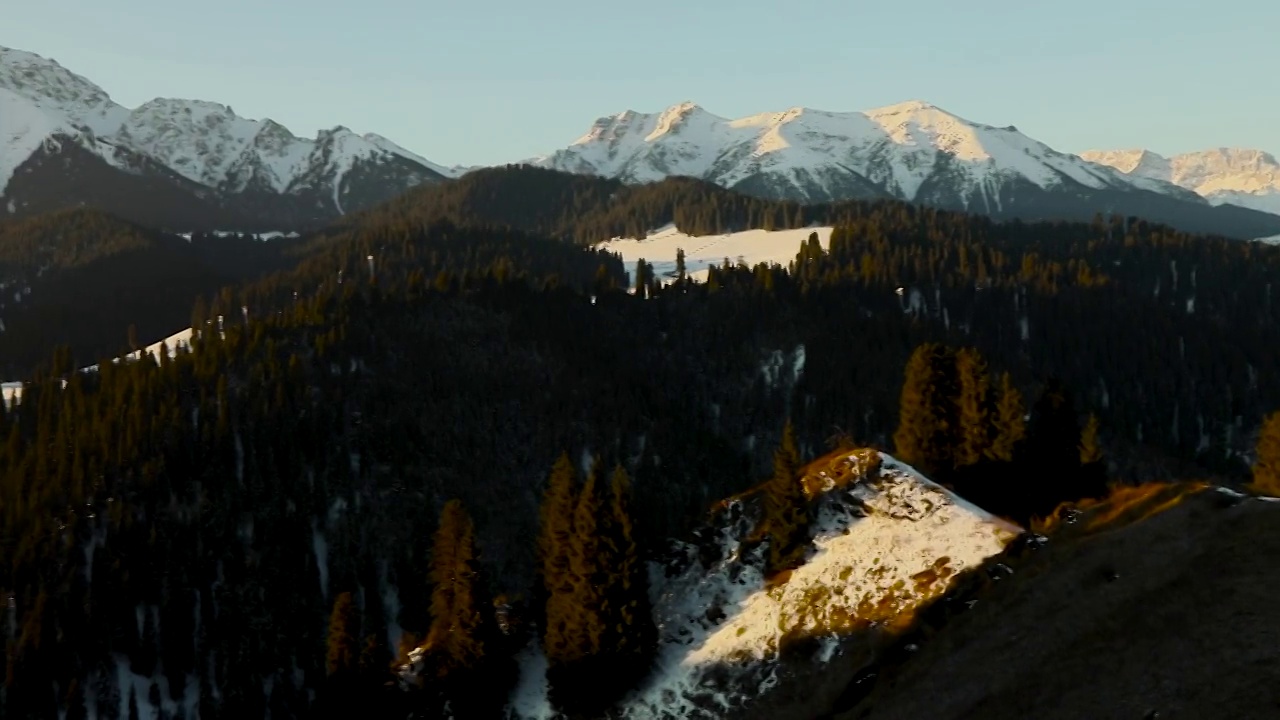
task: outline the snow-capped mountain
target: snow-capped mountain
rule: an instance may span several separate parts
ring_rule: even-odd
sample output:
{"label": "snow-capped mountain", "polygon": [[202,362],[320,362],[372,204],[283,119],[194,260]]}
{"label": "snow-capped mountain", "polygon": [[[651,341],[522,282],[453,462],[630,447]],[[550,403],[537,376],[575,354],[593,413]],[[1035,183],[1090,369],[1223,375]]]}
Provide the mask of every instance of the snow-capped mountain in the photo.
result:
{"label": "snow-capped mountain", "polygon": [[[691,103],[683,103],[654,114],[627,112],[597,120],[589,132],[565,149],[538,160],[537,164],[564,170],[615,177],[628,182],[647,182],[674,175],[694,176],[728,187],[747,186],[770,195],[815,200],[886,196],[912,201],[958,204],[981,211],[1000,210],[1010,184],[1025,183],[1045,190],[1074,186],[1096,189],[1131,189],[1135,183],[1118,173],[1058,152],[1010,127],[998,128],[969,121],[927,103],[915,101],[868,111],[839,113],[800,108],[733,119],[720,118]],[[1182,194],[1174,188],[1159,188],[1174,195]]]}
{"label": "snow-capped mountain", "polygon": [[1219,148],[1167,157],[1142,149],[1111,151],[1090,151],[1080,154],[1083,159],[1116,169],[1134,178],[1145,178],[1175,184],[1197,193],[1216,205],[1231,204],[1280,215],[1280,163],[1274,155],[1258,150],[1234,148]]}
{"label": "snow-capped mountain", "polygon": [[[24,173],[78,146],[77,162],[93,164],[92,155],[114,169],[136,176],[175,176],[192,202],[237,209],[236,221],[268,217],[275,230],[318,222],[389,199],[413,186],[440,181],[457,172],[435,164],[374,133],[360,135],[340,126],[320,133],[315,139],[299,138],[275,121],[244,119],[227,106],[207,101],[158,98],[131,110],[115,103],[103,89],[49,59],[27,52],[0,48],[0,202],[0,213],[46,210]],[[100,204],[99,193],[63,192],[64,204]],[[53,178],[46,172],[38,175],[46,188]],[[208,224],[193,217],[189,230]]]}
{"label": "snow-capped mountain", "polygon": [[564,171],[613,177],[630,183],[649,182],[672,176],[691,176],[755,195],[811,202],[884,197],[1002,217],[1081,219],[1099,212],[1129,213],[1189,228],[1255,238],[1280,221],[1280,217],[1216,214],[1197,193],[1156,177],[1135,176],[1056,150],[1010,127],[997,127],[967,120],[926,102],[914,101],[862,112],[831,112],[802,108],[732,119],[717,116],[688,101],[651,114],[629,111],[598,119],[585,134],[566,148],[527,162]]}

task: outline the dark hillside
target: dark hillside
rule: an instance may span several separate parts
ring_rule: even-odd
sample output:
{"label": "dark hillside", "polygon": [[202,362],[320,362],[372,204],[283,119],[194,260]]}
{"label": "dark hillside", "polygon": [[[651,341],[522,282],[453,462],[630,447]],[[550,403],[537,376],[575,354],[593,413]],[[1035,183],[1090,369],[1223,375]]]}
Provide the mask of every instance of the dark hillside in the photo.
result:
{"label": "dark hillside", "polygon": [[1150,497],[1127,492],[1128,501],[1074,513],[1047,542],[1021,560],[1005,560],[1014,570],[975,596],[973,606],[945,623],[897,668],[884,668],[871,693],[853,709],[837,716],[842,720],[919,717],[1004,719],[1041,718],[1265,718],[1280,715],[1280,691],[1273,680],[1280,667],[1280,622],[1269,608],[1280,589],[1280,576],[1268,559],[1280,554],[1280,503],[1238,497],[1215,490],[1197,491],[1155,486]]}

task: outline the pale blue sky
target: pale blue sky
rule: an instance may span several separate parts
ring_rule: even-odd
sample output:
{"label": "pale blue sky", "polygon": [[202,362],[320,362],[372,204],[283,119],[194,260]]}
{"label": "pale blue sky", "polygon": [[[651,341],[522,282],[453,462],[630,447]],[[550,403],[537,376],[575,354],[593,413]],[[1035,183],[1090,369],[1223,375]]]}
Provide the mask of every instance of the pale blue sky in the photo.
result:
{"label": "pale blue sky", "polygon": [[911,99],[924,99],[973,121],[1011,125],[1061,150],[1143,146],[1166,154],[1226,145],[1254,147],[1280,154],[1280,3],[1276,0],[882,0],[878,1],[656,0],[617,2],[574,0],[203,0],[10,0],[3,11],[0,44],[46,55],[103,86],[119,102],[133,107],[155,96],[191,97],[228,103],[241,115],[273,118],[302,135],[340,123],[360,132],[376,131],[437,162],[473,164],[515,161],[565,146],[599,117],[628,109],[651,112],[690,99],[716,114],[733,117],[800,105],[829,110],[861,110]]}

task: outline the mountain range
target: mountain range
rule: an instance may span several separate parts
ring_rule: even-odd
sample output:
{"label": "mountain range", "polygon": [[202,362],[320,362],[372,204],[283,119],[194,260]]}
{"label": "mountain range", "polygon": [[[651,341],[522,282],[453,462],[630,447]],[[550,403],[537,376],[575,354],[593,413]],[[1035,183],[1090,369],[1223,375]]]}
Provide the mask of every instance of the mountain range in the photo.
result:
{"label": "mountain range", "polygon": [[[598,119],[584,135],[565,148],[524,162],[547,168],[641,183],[686,175],[761,197],[811,203],[853,199],[896,199],[1006,219],[1089,219],[1099,212],[1140,216],[1192,231],[1255,239],[1280,234],[1280,170],[1273,156],[1257,150],[1217,150],[1166,159],[1145,150],[1065,154],[1017,130],[970,121],[922,100],[861,112],[828,112],[800,107],[736,119],[721,118],[688,101],[655,113],[624,112]],[[305,230],[395,197],[412,187],[445,182],[471,168],[443,167],[376,134],[358,134],[340,125],[303,139],[272,120],[245,119],[223,104],[160,97],[131,110],[113,101],[105,90],[53,61],[28,52],[0,48],[0,216],[32,214],[72,206],[99,206],[134,221],[175,230]]]}
{"label": "mountain range", "polygon": [[115,102],[102,88],[51,60],[19,50],[0,48],[0,213],[31,214],[80,204],[105,207],[132,219],[179,230],[295,228],[319,224],[351,211],[380,203],[414,186],[441,181],[451,172],[375,134],[359,135],[342,126],[320,132],[315,139],[299,138],[275,121],[244,119],[227,106],[206,101],[157,98],[131,110]]}
{"label": "mountain range", "polygon": [[1080,156],[1092,162],[1112,167],[1134,178],[1143,178],[1172,183],[1197,193],[1215,204],[1233,204],[1280,215],[1280,164],[1274,155],[1257,150],[1230,148],[1219,148],[1204,151],[1165,157],[1147,150],[1087,151]]}
{"label": "mountain range", "polygon": [[[528,162],[568,172],[604,175],[632,183],[650,182],[674,175],[689,175],[753,195],[812,203],[846,199],[890,198],[1006,219],[1086,219],[1098,212],[1143,216],[1190,230],[1254,238],[1270,235],[1277,216],[1229,204],[1233,198],[1202,197],[1199,186],[1180,185],[1182,177],[1135,172],[1059,151],[1018,131],[1014,126],[996,127],[967,120],[926,102],[913,101],[863,112],[834,113],[800,107],[734,119],[723,118],[687,101],[657,113],[624,112],[598,119],[587,132],[567,148]],[[1220,183],[1234,186],[1242,183],[1221,178]],[[1225,174],[1236,166],[1224,165],[1218,169]]]}

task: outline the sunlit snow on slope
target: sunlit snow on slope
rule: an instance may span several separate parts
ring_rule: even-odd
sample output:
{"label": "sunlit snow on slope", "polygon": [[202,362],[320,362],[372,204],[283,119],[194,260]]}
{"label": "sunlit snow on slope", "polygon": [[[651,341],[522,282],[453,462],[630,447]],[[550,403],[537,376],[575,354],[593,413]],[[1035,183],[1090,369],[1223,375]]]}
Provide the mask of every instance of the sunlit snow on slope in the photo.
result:
{"label": "sunlit snow on slope", "polygon": [[709,267],[722,265],[726,258],[735,265],[741,258],[749,267],[759,263],[776,263],[784,267],[795,259],[801,244],[815,231],[824,249],[828,247],[832,227],[820,227],[779,231],[751,230],[720,235],[692,236],[679,231],[673,225],[651,232],[644,240],[618,238],[599,244],[598,248],[621,254],[628,270],[632,270],[636,261],[642,258],[653,265],[655,274],[664,284],[676,280],[676,254],[678,249],[684,249],[687,274],[695,280],[706,280]]}
{"label": "sunlit snow on slope", "polygon": [[[838,456],[805,479],[819,496],[813,531],[814,547],[807,561],[779,586],[768,588],[759,568],[759,548],[746,542],[755,526],[754,507],[748,500],[731,500],[700,543],[678,543],[678,559],[651,566],[651,592],[662,643],[650,678],[623,701],[623,716],[635,720],[734,717],[746,704],[779,681],[779,653],[792,640],[817,641],[816,663],[829,663],[858,627],[887,623],[944,592],[957,574],[1000,552],[1022,529],[975,507],[891,457],[867,450]],[[521,688],[513,697],[512,709],[521,718],[547,717],[541,679],[545,664],[532,655],[523,658]]]}
{"label": "sunlit snow on slope", "polygon": [[1257,239],[1257,242],[1259,242],[1276,245],[1280,245],[1280,235],[1270,237]]}
{"label": "sunlit snow on slope", "polygon": [[[144,353],[158,360],[161,352],[165,352],[171,359],[183,348],[190,347],[193,333],[191,328],[187,328],[162,340],[147,346],[144,349],[127,354],[124,358],[133,361],[140,359]],[[0,383],[0,398],[7,406],[15,399],[21,399],[23,383],[19,381]],[[99,366],[95,364],[80,369],[81,372],[95,372]],[[114,358],[113,363],[119,363],[122,358]]]}

